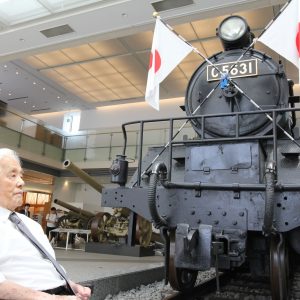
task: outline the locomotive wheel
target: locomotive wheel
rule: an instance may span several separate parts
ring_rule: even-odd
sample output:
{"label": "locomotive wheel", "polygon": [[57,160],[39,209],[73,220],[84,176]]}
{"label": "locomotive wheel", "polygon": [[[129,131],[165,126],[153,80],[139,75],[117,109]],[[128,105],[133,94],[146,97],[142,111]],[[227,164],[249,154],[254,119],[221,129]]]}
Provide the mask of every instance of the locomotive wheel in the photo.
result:
{"label": "locomotive wheel", "polygon": [[105,231],[105,227],[107,222],[111,216],[109,213],[104,213],[100,212],[94,217],[93,218],[91,222],[91,236],[93,241],[96,242],[103,242],[107,241],[108,237],[106,232]]}
{"label": "locomotive wheel", "polygon": [[173,231],[171,232],[170,233],[170,250],[169,263],[169,267],[168,272],[169,270],[169,282],[173,289],[180,291],[185,291],[193,288],[195,284],[198,275],[198,271],[188,269],[178,268],[175,267],[175,232]]}
{"label": "locomotive wheel", "polygon": [[150,243],[152,235],[152,223],[140,216],[138,216],[138,218],[137,223],[138,227],[136,235],[140,245],[144,247],[148,247]]}
{"label": "locomotive wheel", "polygon": [[285,238],[282,234],[277,235],[272,235],[270,242],[270,276],[272,295],[272,300],[283,300],[288,299],[288,292],[289,270],[289,263],[288,250],[286,245]]}

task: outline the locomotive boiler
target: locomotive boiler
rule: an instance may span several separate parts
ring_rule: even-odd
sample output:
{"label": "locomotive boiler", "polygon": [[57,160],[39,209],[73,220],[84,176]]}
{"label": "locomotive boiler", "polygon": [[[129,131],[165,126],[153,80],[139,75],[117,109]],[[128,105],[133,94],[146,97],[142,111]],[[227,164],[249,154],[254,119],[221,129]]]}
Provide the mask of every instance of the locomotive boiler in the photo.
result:
{"label": "locomotive boiler", "polygon": [[[169,122],[169,142],[161,147],[152,147],[143,155],[143,144],[144,126],[152,120],[127,123],[123,125],[124,141],[123,153],[117,156],[111,167],[112,180],[118,187],[103,189],[102,206],[125,207],[153,222],[154,226],[160,229],[165,241],[165,256],[166,278],[175,290],[186,290],[194,286],[198,272],[214,267],[223,272],[246,267],[254,276],[270,276],[272,299],[288,299],[289,266],[291,259],[300,255],[300,172],[299,165],[300,143],[297,125],[295,103],[299,99],[293,95],[293,82],[287,79],[283,66],[264,53],[253,49],[253,35],[245,20],[237,15],[224,19],[216,31],[224,47],[224,52],[217,53],[199,66],[190,79],[186,93],[185,105],[186,117],[160,120]],[[127,165],[126,157],[127,135],[126,127],[138,123],[140,127],[140,147],[138,167],[134,176],[127,182]],[[173,124],[179,120],[191,124],[198,137],[178,139]]]}

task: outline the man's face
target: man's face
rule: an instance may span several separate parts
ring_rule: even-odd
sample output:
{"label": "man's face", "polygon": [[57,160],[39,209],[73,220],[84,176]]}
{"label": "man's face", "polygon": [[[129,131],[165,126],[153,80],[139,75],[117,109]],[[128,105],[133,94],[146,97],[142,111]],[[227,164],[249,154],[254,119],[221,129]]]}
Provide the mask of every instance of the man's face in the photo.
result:
{"label": "man's face", "polygon": [[10,210],[14,210],[18,206],[22,205],[22,199],[24,182],[22,178],[23,174],[23,171],[18,161],[12,157],[8,156],[0,159],[0,206],[6,208]]}

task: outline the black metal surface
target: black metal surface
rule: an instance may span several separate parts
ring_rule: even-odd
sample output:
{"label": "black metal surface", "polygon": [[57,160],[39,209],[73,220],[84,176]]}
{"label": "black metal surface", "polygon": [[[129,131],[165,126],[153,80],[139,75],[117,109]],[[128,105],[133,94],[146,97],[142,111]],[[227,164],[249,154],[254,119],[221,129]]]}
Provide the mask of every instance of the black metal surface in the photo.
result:
{"label": "black metal surface", "polygon": [[134,246],[134,247],[123,244],[106,244],[94,242],[90,242],[85,244],[85,251],[88,252],[93,253],[97,253],[114,255],[131,256],[136,257],[151,256],[155,255],[155,253],[153,249],[148,247],[149,248],[142,247],[138,245]]}
{"label": "black metal surface", "polygon": [[170,285],[171,285],[173,289],[181,291],[190,290],[193,288],[197,278],[198,272],[198,271],[181,268],[176,267],[176,254],[175,235],[174,231],[170,231],[170,245],[169,266],[168,274]]}
{"label": "black metal surface", "polygon": [[270,277],[272,296],[272,300],[285,300],[289,298],[289,289],[288,285],[289,275],[289,264],[288,251],[286,247],[285,238],[282,234],[279,234],[270,236]]}
{"label": "black metal surface", "polygon": [[192,270],[209,270],[211,265],[211,253],[212,231],[212,226],[208,225],[204,225],[200,224],[198,228],[194,229],[190,228],[188,224],[178,224],[176,229],[175,242],[175,251],[176,255],[174,263],[177,268],[186,268]]}
{"label": "black metal surface", "polygon": [[129,246],[135,246],[136,227],[137,217],[136,213],[133,212],[133,211],[131,211],[129,217],[128,231],[127,244]]}
{"label": "black metal surface", "polygon": [[[266,57],[261,53],[253,49],[244,55],[243,62],[253,58],[257,59],[258,72],[257,76],[236,78],[233,81],[262,108],[275,108],[279,106],[284,107],[288,107],[288,84],[284,74],[280,74],[280,66],[269,57]],[[229,101],[222,94],[221,90],[215,91],[204,104],[202,100],[206,97],[219,81],[207,81],[206,75],[208,63],[204,62],[195,72],[192,77],[187,88],[186,97],[186,114],[191,116],[195,109],[199,106],[198,114],[206,115],[208,114],[230,112],[232,108]],[[205,133],[209,135],[226,136],[235,136],[235,120],[229,117],[227,118],[215,118],[206,120],[205,129]],[[255,132],[259,133],[268,131],[272,125],[263,115],[253,115],[239,121],[239,134],[242,136]],[[240,50],[226,51],[218,54],[211,57],[212,63],[224,63],[237,61],[243,51],[239,49]],[[236,104],[233,111],[245,111],[256,110],[255,106],[246,98],[244,94],[239,93],[235,97],[237,105]],[[201,120],[196,120],[192,123],[196,132],[201,133]],[[284,115],[281,119],[285,119]]]}

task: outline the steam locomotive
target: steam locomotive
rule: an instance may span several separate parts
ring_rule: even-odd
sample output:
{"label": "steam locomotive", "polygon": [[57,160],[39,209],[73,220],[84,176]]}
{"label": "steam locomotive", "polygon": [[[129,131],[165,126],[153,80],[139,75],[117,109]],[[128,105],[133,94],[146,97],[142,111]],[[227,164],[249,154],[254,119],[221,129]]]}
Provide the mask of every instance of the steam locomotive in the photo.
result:
{"label": "steam locomotive", "polygon": [[[282,65],[267,55],[254,49],[253,36],[246,21],[238,16],[230,16],[222,21],[216,32],[224,47],[224,52],[217,53],[201,64],[192,76],[187,87],[185,103],[186,118],[169,118],[169,143],[159,147],[152,147],[143,155],[144,124],[155,120],[126,123],[122,126],[124,135],[124,150],[113,162],[111,169],[113,183],[118,183],[118,187],[104,189],[102,196],[102,206],[125,207],[153,222],[154,226],[160,229],[165,241],[166,278],[175,290],[185,290],[194,287],[198,272],[214,267],[223,271],[247,267],[254,275],[270,276],[272,299],[288,299],[290,253],[300,257],[300,176],[299,162],[300,146],[299,133],[296,124],[296,112],[295,103],[300,101],[293,94],[293,82],[287,79]],[[126,127],[133,124],[140,124],[140,146],[138,167],[133,177],[127,182],[128,163],[126,159],[127,135]],[[198,138],[183,138],[178,140],[173,124],[179,120],[190,123]]]}

